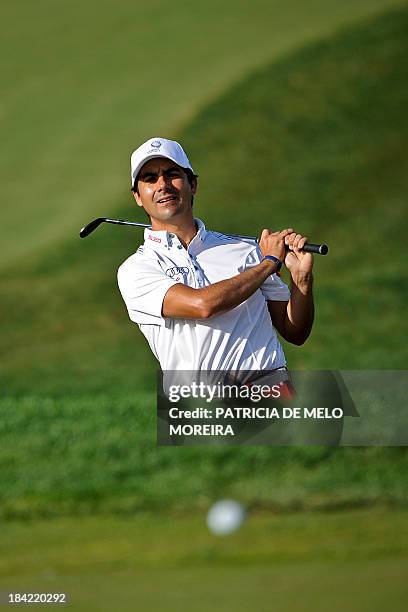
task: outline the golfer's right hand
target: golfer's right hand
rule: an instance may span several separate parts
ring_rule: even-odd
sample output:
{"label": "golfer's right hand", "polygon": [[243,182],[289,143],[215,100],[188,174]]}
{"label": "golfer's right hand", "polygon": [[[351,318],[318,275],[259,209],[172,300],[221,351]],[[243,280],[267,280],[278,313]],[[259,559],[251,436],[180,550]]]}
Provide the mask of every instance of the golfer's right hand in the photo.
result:
{"label": "golfer's right hand", "polygon": [[260,237],[259,244],[260,248],[262,252],[263,256],[270,255],[277,257],[279,260],[283,262],[285,258],[285,237],[293,232],[293,228],[289,228],[281,231],[273,232],[268,229],[263,229]]}

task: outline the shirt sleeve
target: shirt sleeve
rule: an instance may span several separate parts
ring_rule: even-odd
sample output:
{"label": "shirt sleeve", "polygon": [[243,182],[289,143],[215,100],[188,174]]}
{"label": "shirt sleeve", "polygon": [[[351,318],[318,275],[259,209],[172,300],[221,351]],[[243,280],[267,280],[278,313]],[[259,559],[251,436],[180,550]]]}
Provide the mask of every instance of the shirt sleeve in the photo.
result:
{"label": "shirt sleeve", "polygon": [[137,324],[144,324],[165,325],[165,319],[162,315],[162,307],[165,296],[168,290],[178,282],[169,278],[161,268],[158,262],[144,260],[136,254],[123,263],[118,270],[118,285],[129,314],[130,319]]}
{"label": "shirt sleeve", "polygon": [[[269,276],[260,287],[262,293],[267,301],[288,301],[290,298],[290,291],[288,287],[281,279],[279,275],[275,273]],[[262,261],[262,254],[258,246],[247,255],[245,265],[245,269],[249,269]]]}

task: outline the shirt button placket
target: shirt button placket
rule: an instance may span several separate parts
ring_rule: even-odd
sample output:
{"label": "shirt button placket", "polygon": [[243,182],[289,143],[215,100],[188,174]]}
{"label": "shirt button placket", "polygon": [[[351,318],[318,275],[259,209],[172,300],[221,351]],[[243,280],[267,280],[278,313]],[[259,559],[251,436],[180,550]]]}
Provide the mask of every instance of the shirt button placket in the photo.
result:
{"label": "shirt button placket", "polygon": [[190,264],[192,264],[192,267],[190,267],[191,270],[195,281],[195,285],[199,287],[201,287],[201,283],[198,277],[197,271],[198,273],[199,269],[196,263],[194,256],[191,255],[189,256]]}

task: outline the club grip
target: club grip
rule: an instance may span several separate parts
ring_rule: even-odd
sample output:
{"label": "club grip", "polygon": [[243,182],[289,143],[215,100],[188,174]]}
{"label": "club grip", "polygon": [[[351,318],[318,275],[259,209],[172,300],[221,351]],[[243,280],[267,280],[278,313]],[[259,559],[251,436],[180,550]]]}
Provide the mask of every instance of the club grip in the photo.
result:
{"label": "club grip", "polygon": [[322,255],[327,255],[328,251],[329,250],[327,245],[325,244],[320,244],[308,243],[307,241],[303,247],[303,251],[305,252],[314,253]]}

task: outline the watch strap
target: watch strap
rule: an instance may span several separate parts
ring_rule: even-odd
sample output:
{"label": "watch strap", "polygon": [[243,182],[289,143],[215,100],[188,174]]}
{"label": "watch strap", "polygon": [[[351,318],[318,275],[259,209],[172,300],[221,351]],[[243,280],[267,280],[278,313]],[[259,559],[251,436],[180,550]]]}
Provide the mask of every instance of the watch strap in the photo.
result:
{"label": "watch strap", "polygon": [[276,264],[277,268],[276,267],[276,272],[279,272],[281,268],[283,262],[278,258],[272,255],[267,255],[263,257],[262,261],[267,260],[273,261]]}

